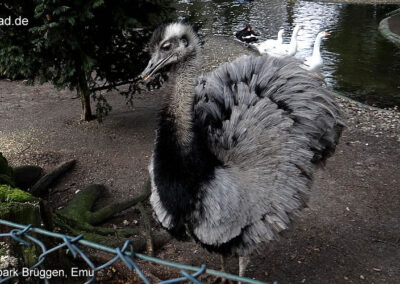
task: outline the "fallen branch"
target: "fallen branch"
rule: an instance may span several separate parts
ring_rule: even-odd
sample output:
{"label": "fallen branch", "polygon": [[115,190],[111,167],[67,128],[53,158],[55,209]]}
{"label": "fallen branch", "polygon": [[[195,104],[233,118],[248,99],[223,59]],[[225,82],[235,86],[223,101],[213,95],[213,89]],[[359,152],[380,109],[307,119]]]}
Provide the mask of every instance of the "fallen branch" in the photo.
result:
{"label": "fallen branch", "polygon": [[60,164],[56,169],[45,175],[41,178],[31,187],[30,192],[33,195],[37,197],[43,196],[48,191],[49,187],[55,183],[59,177],[69,170],[76,164],[76,160],[70,160],[70,161]]}
{"label": "fallen branch", "polygon": [[[83,234],[86,239],[92,240],[98,242],[110,242],[109,236],[124,237],[134,236],[135,250],[140,251],[147,250],[149,254],[153,254],[155,247],[161,247],[170,240],[170,236],[165,233],[157,233],[153,236],[151,229],[150,219],[142,203],[150,196],[150,181],[148,180],[143,186],[141,194],[138,196],[122,202],[115,202],[100,209],[93,212],[92,209],[99,198],[105,194],[106,188],[100,184],[93,184],[88,186],[81,191],[68,203],[66,207],[56,212],[53,218],[56,225],[71,234]],[[136,228],[114,229],[95,226],[105,221],[114,215],[134,206],[140,210],[144,226],[144,232],[142,228]]]}
{"label": "fallen branch", "polygon": [[143,202],[139,202],[137,206],[137,207],[140,211],[141,212],[142,220],[143,221],[146,235],[146,239],[147,253],[151,256],[155,255],[154,254],[153,240],[152,236],[150,220],[149,221],[148,215],[142,203]]}
{"label": "fallen branch", "polygon": [[100,224],[114,215],[127,209],[134,206],[140,202],[142,202],[149,198],[151,192],[150,187],[150,182],[148,181],[143,185],[142,193],[138,196],[128,200],[121,202],[116,202],[109,205],[95,212],[90,216],[89,223],[93,225]]}
{"label": "fallen branch", "polygon": [[66,207],[59,211],[63,215],[72,219],[83,221],[91,225],[97,225],[102,223],[116,214],[134,206],[139,203],[147,199],[150,195],[150,186],[149,181],[146,182],[140,195],[122,202],[115,202],[104,207],[94,212],[90,211],[99,197],[104,195],[107,189],[102,185],[96,184],[90,185],[81,191],[70,201]]}

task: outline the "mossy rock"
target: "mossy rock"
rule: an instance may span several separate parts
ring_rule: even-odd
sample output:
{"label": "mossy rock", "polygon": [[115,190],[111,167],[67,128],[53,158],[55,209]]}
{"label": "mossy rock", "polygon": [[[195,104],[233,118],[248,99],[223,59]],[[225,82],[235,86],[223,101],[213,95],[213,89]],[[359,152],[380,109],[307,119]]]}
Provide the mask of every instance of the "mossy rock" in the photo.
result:
{"label": "mossy rock", "polygon": [[[8,221],[24,225],[32,224],[35,227],[40,227],[42,222],[41,213],[41,207],[40,200],[34,197],[28,193],[19,189],[6,185],[0,185],[0,218]],[[35,246],[26,246],[22,245],[17,242],[10,242],[10,255],[14,256],[18,261],[18,267],[30,267],[38,261],[38,255],[42,252]],[[7,232],[11,230],[11,228],[4,225],[0,225],[0,232]]]}
{"label": "mossy rock", "polygon": [[16,186],[21,189],[26,190],[30,188],[40,179],[44,172],[42,168],[38,166],[30,165],[24,165],[26,166],[21,166],[13,168],[13,175]]}
{"label": "mossy rock", "polygon": [[31,224],[35,227],[40,227],[41,222],[40,207],[40,201],[34,201],[32,202],[27,202],[23,203],[19,202],[4,202],[0,203],[0,219],[8,220],[8,221],[17,223],[25,225]]}
{"label": "mossy rock", "polygon": [[12,186],[6,185],[0,185],[0,202],[4,203],[5,202],[13,202],[11,201],[18,202],[27,202],[38,201],[38,199],[34,197],[30,194],[20,189],[11,187]]}
{"label": "mossy rock", "polygon": [[[34,197],[28,193],[22,190],[17,188],[13,188],[7,185],[0,185],[0,219],[2,219],[21,224],[31,224],[38,227],[41,223],[40,199]],[[0,225],[0,227],[0,232],[2,229]]]}

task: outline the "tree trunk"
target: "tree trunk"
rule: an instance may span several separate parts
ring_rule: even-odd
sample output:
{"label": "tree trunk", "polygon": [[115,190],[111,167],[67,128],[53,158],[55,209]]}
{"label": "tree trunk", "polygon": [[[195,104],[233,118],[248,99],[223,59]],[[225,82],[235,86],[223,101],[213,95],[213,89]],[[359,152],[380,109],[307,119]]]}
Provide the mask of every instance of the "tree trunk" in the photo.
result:
{"label": "tree trunk", "polygon": [[92,115],[90,103],[90,93],[88,89],[87,85],[84,87],[80,86],[78,90],[78,95],[80,96],[82,105],[82,109],[81,120],[84,121],[89,121],[95,118],[94,117],[93,115]]}
{"label": "tree trunk", "polygon": [[89,121],[94,119],[95,117],[92,115],[90,101],[90,92],[87,81],[86,75],[83,69],[83,65],[79,66],[78,65],[79,75],[79,84],[77,90],[78,96],[79,96],[81,100],[82,108],[81,120],[84,121]]}
{"label": "tree trunk", "polygon": [[80,92],[80,94],[82,105],[82,109],[81,120],[85,121],[89,121],[93,119],[95,119],[94,118],[91,112],[90,101],[90,94],[86,94],[85,92]]}

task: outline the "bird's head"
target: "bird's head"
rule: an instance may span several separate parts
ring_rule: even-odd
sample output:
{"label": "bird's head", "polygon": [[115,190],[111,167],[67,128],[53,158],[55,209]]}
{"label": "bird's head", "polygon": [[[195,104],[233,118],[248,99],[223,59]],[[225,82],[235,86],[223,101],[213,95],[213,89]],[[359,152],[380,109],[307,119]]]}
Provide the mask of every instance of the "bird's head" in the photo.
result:
{"label": "bird's head", "polygon": [[298,33],[300,29],[301,30],[302,30],[306,27],[304,25],[296,24],[295,29],[294,27],[293,33]]}
{"label": "bird's head", "polygon": [[154,74],[167,66],[170,67],[176,64],[196,55],[200,46],[199,38],[190,25],[178,22],[160,26],[154,31],[149,44],[149,49],[151,54],[151,58],[147,66],[141,75],[142,79],[146,80]]}
{"label": "bird's head", "polygon": [[317,35],[321,37],[327,37],[331,35],[327,32],[323,31],[324,32],[321,32]]}

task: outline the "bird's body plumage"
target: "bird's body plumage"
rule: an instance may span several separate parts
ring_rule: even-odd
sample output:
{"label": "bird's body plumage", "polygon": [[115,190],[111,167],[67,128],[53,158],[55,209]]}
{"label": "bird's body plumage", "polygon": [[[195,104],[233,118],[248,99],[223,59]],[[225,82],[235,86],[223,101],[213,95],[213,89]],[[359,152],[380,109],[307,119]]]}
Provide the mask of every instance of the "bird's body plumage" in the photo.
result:
{"label": "bird's body plumage", "polygon": [[283,43],[283,36],[284,30],[282,29],[280,29],[276,40],[270,39],[268,39],[262,42],[252,44],[257,50],[260,54],[264,54],[271,50],[275,48],[279,49],[279,48]]}
{"label": "bird's body plumage", "polygon": [[256,42],[258,39],[258,34],[254,32],[251,28],[249,25],[243,29],[235,33],[236,38],[243,42],[248,43]]}
{"label": "bird's body plumage", "polygon": [[318,71],[323,64],[323,59],[321,56],[320,47],[323,37],[328,36],[329,34],[325,32],[320,32],[317,36],[314,44],[312,56],[310,57],[305,58],[304,62],[299,66],[302,68],[309,71],[314,71],[312,72]]}
{"label": "bird's body plumage", "polygon": [[270,48],[260,51],[261,55],[266,53],[271,56],[280,58],[283,57],[289,56],[293,56],[296,54],[297,50],[297,36],[299,32],[299,31],[304,27],[297,24],[293,30],[290,43],[288,44],[283,44],[275,45]]}
{"label": "bird's body plumage", "polygon": [[[264,242],[277,239],[280,232],[289,227],[293,216],[305,206],[310,189],[314,170],[328,158],[334,151],[344,124],[340,111],[331,94],[324,86],[322,81],[299,67],[298,62],[291,58],[278,59],[267,56],[244,56],[232,62],[226,63],[207,74],[199,75],[199,43],[189,25],[174,24],[156,31],[149,46],[153,56],[142,76],[146,79],[164,64],[170,66],[170,76],[164,89],[164,98],[151,161],[149,168],[152,187],[151,204],[161,225],[178,237],[188,234],[208,249],[226,255],[247,256]],[[242,274],[245,268],[241,265]]]}

